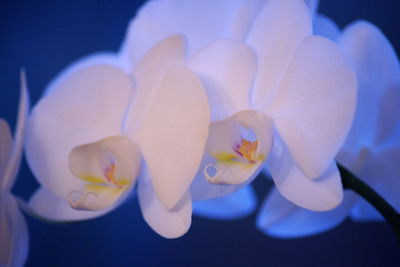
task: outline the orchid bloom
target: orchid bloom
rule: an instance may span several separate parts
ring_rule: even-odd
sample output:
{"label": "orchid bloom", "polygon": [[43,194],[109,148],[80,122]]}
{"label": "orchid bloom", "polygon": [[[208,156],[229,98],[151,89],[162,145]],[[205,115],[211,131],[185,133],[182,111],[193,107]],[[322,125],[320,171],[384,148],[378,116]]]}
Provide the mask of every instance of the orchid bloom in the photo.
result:
{"label": "orchid bloom", "polygon": [[[359,83],[359,96],[355,119],[349,135],[337,158],[338,161],[375,189],[378,193],[398,210],[400,210],[400,200],[398,196],[400,172],[399,164],[400,154],[400,142],[399,138],[400,130],[400,66],[399,61],[393,48],[380,30],[375,26],[367,22],[356,22],[350,25],[341,33],[335,24],[327,18],[322,17],[314,23],[320,32],[330,38],[335,39],[350,63],[355,68]],[[382,219],[381,215],[365,201],[352,192],[345,192],[343,202],[335,209],[325,212],[313,212],[294,205],[283,198],[277,190],[273,190],[266,199],[257,220],[257,227],[267,234],[279,237],[298,237],[322,232],[334,227],[343,221],[350,213],[354,220],[375,220]]]}
{"label": "orchid bloom", "polygon": [[21,86],[19,107],[17,124],[13,141],[9,125],[4,120],[0,120],[0,266],[22,266],[24,265],[28,255],[29,239],[27,227],[24,217],[19,210],[17,201],[12,194],[11,190],[15,182],[18,172],[21,160],[26,118],[29,110],[29,102],[25,75],[22,71],[21,76]]}
{"label": "orchid bloom", "polygon": [[170,35],[181,34],[187,36],[189,53],[186,64],[200,77],[206,89],[211,108],[211,124],[204,157],[198,174],[190,187],[193,200],[206,200],[230,193],[250,183],[266,162],[279,191],[287,198],[298,205],[313,210],[330,210],[341,202],[343,192],[339,173],[334,162],[334,157],[344,141],[352,122],[356,99],[356,79],[352,70],[335,44],[326,38],[313,36],[310,11],[302,0],[276,0],[262,1],[234,0],[213,2],[209,1],[162,0],[149,2],[132,22],[122,50],[132,67],[136,66],[141,50],[150,47],[160,39]]}
{"label": "orchid bloom", "polygon": [[56,221],[82,220],[96,217],[111,211],[129,195],[138,179],[137,191],[142,214],[151,227],[162,236],[169,238],[179,237],[187,231],[191,222],[192,206],[188,188],[200,164],[208,134],[209,112],[207,97],[200,81],[182,62],[185,54],[184,40],[179,36],[173,36],[160,42],[147,52],[132,71],[127,71],[118,55],[111,54],[91,56],[74,64],[52,82],[44,96],[34,108],[28,122],[26,152],[28,161],[41,186],[30,200],[31,209],[41,217]]}

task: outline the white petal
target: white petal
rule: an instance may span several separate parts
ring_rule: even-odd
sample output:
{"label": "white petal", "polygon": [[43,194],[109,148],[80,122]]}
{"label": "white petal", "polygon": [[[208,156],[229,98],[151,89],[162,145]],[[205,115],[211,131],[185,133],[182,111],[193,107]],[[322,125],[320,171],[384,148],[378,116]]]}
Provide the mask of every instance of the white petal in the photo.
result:
{"label": "white petal", "polygon": [[294,238],[317,234],[333,228],[343,222],[349,214],[357,198],[356,194],[350,191],[346,191],[345,193],[343,202],[333,210],[321,212],[316,212],[301,208],[292,203],[285,198],[274,188],[265,200],[261,208],[260,213],[257,218],[257,228],[268,235],[283,238]]}
{"label": "white petal", "polygon": [[188,230],[191,224],[192,208],[192,204],[190,195],[187,191],[178,202],[176,206],[169,210],[165,209],[163,204],[158,199],[154,190],[150,179],[147,175],[139,179],[138,184],[138,194],[139,202],[143,217],[150,227],[157,233],[166,238],[177,238],[185,234]]}
{"label": "white petal", "polygon": [[81,145],[73,148],[69,156],[69,163],[71,172],[74,176],[87,182],[83,188],[70,192],[68,196],[69,203],[73,208],[85,210],[100,210],[116,204],[123,199],[123,197],[133,186],[140,171],[141,157],[141,153],[138,146],[126,137],[120,136],[112,136],[93,143]]}
{"label": "white petal", "polygon": [[20,165],[23,149],[23,144],[25,136],[25,130],[26,122],[29,111],[29,98],[27,84],[25,74],[22,70],[21,72],[20,81],[20,98],[19,102],[17,123],[15,131],[12,150],[3,174],[1,187],[6,191],[11,190],[17,175]]}
{"label": "white petal", "polygon": [[24,217],[20,212],[17,204],[13,196],[8,193],[3,193],[0,197],[0,265],[3,266],[23,267],[28,256],[29,246],[29,239],[27,227]]}
{"label": "white petal", "polygon": [[253,188],[249,185],[237,191],[227,195],[219,198],[202,201],[198,201],[193,203],[193,212],[195,215],[208,218],[224,220],[237,219],[247,216],[252,213],[255,209],[257,205],[257,200]]}
{"label": "white petal", "polygon": [[271,103],[282,80],[296,49],[304,38],[312,34],[311,20],[309,11],[303,0],[269,0],[260,12],[250,31],[247,42],[250,46],[254,48],[259,58],[258,65],[258,70],[252,95],[252,103],[257,108],[261,108],[266,106]]}
{"label": "white petal", "polygon": [[314,211],[325,211],[333,209],[341,203],[343,196],[343,192],[340,175],[335,163],[336,162],[332,162],[326,171],[319,177],[313,180],[309,179],[297,168],[288,151],[287,148],[276,134],[270,157],[267,163],[272,177],[277,188],[282,195],[290,201],[299,206]]}
{"label": "white petal", "polygon": [[210,44],[196,52],[190,60],[189,65],[192,70],[199,74],[202,79],[206,89],[211,108],[213,121],[225,119],[238,111],[242,110],[249,109],[250,91],[253,81],[256,69],[256,56],[253,50],[249,47],[241,43],[230,40],[220,40]]}
{"label": "white petal", "polygon": [[291,155],[301,171],[309,178],[319,177],[327,168],[339,150],[347,135],[353,119],[356,101],[356,78],[353,72],[334,43],[322,37],[307,37],[299,47],[286,74],[275,101],[265,112],[274,119],[274,123],[287,146]]}
{"label": "white petal", "polygon": [[[380,128],[378,124],[379,108],[382,107],[378,104],[386,90],[400,84],[400,67],[395,51],[387,39],[377,27],[367,22],[360,21],[348,26],[338,42],[340,47],[348,60],[355,70],[359,81],[359,94],[355,119],[350,133],[345,145],[346,149],[357,149],[362,146],[371,144],[375,137],[381,138],[386,135]],[[377,133],[378,128],[381,132]]]}
{"label": "white petal", "polygon": [[65,222],[85,220],[95,218],[103,215],[113,210],[113,208],[104,209],[100,211],[90,211],[78,210],[71,208],[67,201],[56,196],[51,193],[45,188],[41,187],[32,196],[29,201],[29,206],[31,209],[32,216],[37,217],[43,220],[47,220],[57,222]]}
{"label": "white petal", "polygon": [[[358,176],[369,185],[390,204],[399,212],[400,210],[400,201],[399,197],[400,185],[400,167],[399,163],[400,155],[400,146],[392,147],[371,153],[367,158],[363,167]],[[360,200],[352,213],[352,218],[358,221],[371,221],[382,220],[382,216],[368,203],[364,200]]]}
{"label": "white petal", "polygon": [[70,192],[83,186],[84,182],[76,178],[69,172],[68,155],[74,146],[97,141],[108,136],[120,135],[126,108],[129,104],[133,88],[131,79],[121,70],[111,65],[94,65],[83,68],[77,67],[77,71],[68,73],[59,77],[57,81],[53,83],[54,88],[36,105],[28,122],[27,128],[26,148],[27,160],[39,182],[57,196],[65,199]]}
{"label": "white petal", "polygon": [[319,35],[327,38],[333,41],[336,41],[339,37],[341,33],[339,28],[334,21],[326,16],[319,14],[318,14],[314,20],[313,24],[314,34],[315,35]]}
{"label": "white petal", "polygon": [[245,0],[221,0],[212,2],[201,0],[171,0],[167,1],[148,1],[138,14],[131,22],[122,47],[123,54],[135,65],[148,50],[161,40],[168,36],[176,34],[182,34],[188,37],[189,50],[189,54],[212,41],[222,38],[242,39],[247,32],[255,16],[264,0],[249,1]]}
{"label": "white petal", "polygon": [[183,64],[186,52],[186,46],[184,37],[180,35],[174,35],[163,40],[151,49],[140,61],[132,72],[136,82],[136,90],[126,119],[124,132],[129,135],[137,131],[141,126],[163,80],[168,69],[175,64]]}
{"label": "white petal", "polygon": [[316,15],[319,5],[319,0],[304,0],[307,5],[309,8],[312,16],[314,17]]}
{"label": "white petal", "polygon": [[208,129],[210,121],[210,116],[206,93],[197,77],[190,71],[182,66],[175,66],[169,70],[154,98],[142,126],[135,137],[141,148],[148,167],[155,191],[158,197],[168,210],[173,208],[186,191],[194,178],[201,161],[203,155],[208,134]]}
{"label": "white petal", "polygon": [[[239,189],[252,181],[261,169],[264,161],[267,158],[272,145],[273,137],[273,132],[271,120],[261,112],[250,110],[237,113],[233,116],[225,120],[212,123],[210,127],[210,133],[207,141],[206,152],[196,177],[191,186],[191,192],[193,200],[204,200],[219,197]],[[235,148],[244,139],[251,142],[258,141],[256,150],[254,154],[254,162],[250,162],[245,158],[239,155]],[[211,172],[215,169],[215,173]]]}
{"label": "white petal", "polygon": [[3,185],[4,173],[5,170],[7,166],[12,148],[12,141],[13,143],[11,132],[8,124],[5,120],[1,119],[0,120],[0,185]]}

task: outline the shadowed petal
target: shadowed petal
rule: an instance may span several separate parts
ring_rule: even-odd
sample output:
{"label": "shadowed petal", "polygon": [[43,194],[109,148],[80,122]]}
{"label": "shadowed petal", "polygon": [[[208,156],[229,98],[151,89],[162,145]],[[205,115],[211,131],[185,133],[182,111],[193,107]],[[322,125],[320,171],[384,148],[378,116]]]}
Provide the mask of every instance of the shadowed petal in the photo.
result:
{"label": "shadowed petal", "polygon": [[5,170],[7,166],[12,148],[12,141],[13,143],[11,132],[8,124],[5,120],[1,119],[0,120],[0,185],[3,185],[4,173]]}
{"label": "shadowed petal", "polygon": [[281,238],[295,238],[307,236],[323,232],[333,228],[345,220],[354,204],[357,197],[353,192],[345,192],[343,201],[339,206],[334,209],[329,211],[317,212],[311,211],[297,206],[285,198],[274,188],[269,194],[262,205],[260,213],[257,218],[257,228],[268,235]]}
{"label": "shadowed petal", "polygon": [[215,219],[224,220],[238,219],[247,216],[252,213],[255,209],[257,205],[257,200],[253,188],[249,185],[237,191],[227,195],[219,198],[202,201],[198,201],[193,203],[193,213],[198,216]]}
{"label": "shadowed petal", "polygon": [[333,41],[336,41],[339,37],[341,33],[339,28],[334,21],[329,18],[326,16],[319,14],[318,14],[314,20],[313,24],[314,34],[315,35],[319,35],[327,38]]}
{"label": "shadowed petal", "polygon": [[[380,114],[379,109],[383,108],[379,103],[388,90],[393,89],[400,86],[400,66],[395,52],[390,43],[379,29],[375,26],[367,22],[360,21],[352,24],[346,28],[338,43],[341,49],[349,62],[355,69],[359,82],[360,93],[357,102],[357,108],[354,122],[350,133],[344,146],[346,149],[357,150],[364,146],[372,145],[374,141],[382,142],[390,133],[394,129],[391,127],[381,127],[384,125],[378,125],[378,121]],[[389,115],[396,117],[395,110],[393,110],[393,114]]]}
{"label": "shadowed petal", "polygon": [[29,244],[29,239],[27,227],[24,217],[20,212],[17,204],[13,196],[8,193],[3,193],[0,197],[0,265],[3,266],[23,267],[28,256]]}

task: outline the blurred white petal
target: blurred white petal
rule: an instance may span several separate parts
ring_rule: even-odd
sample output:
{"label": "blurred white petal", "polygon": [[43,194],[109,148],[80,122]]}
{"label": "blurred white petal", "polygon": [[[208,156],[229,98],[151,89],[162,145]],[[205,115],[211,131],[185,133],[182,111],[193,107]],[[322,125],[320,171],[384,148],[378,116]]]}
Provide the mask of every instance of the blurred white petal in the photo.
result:
{"label": "blurred white petal", "polygon": [[345,192],[343,202],[333,210],[320,212],[316,212],[301,208],[292,203],[285,198],[274,188],[268,195],[263,204],[257,219],[257,228],[268,235],[281,238],[297,238],[320,233],[333,228],[346,219],[358,196],[354,193],[349,191]]}
{"label": "blurred white petal", "polygon": [[249,185],[237,191],[222,197],[208,200],[201,201],[197,201],[193,203],[193,213],[198,216],[214,219],[225,220],[238,219],[247,216],[252,213],[255,209],[257,205],[257,200],[253,188]]}

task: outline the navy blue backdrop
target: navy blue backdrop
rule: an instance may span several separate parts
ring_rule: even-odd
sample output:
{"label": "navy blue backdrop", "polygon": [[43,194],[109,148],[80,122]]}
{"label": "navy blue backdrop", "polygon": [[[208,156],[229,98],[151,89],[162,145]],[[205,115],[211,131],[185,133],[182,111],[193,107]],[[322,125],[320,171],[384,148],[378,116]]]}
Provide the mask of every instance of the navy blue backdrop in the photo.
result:
{"label": "navy blue backdrop", "polygon": [[[26,266],[153,266],[157,265],[178,266],[314,266],[400,266],[400,251],[391,229],[385,223],[367,223],[357,224],[348,220],[337,228],[317,236],[291,240],[274,239],[263,235],[254,226],[255,214],[244,219],[228,222],[215,221],[194,217],[191,229],[184,237],[174,240],[163,239],[153,232],[142,219],[138,205],[135,199],[110,214],[99,219],[79,223],[60,225],[46,224],[26,216],[30,232],[30,254]],[[18,99],[19,85],[18,77],[20,68],[24,66],[27,72],[32,103],[37,102],[48,82],[70,63],[90,53],[107,50],[116,51],[121,43],[128,23],[143,1],[103,0],[67,1],[20,0],[0,0],[0,116],[7,119],[14,126]],[[342,26],[356,19],[367,19],[378,25],[385,32],[399,53],[400,49],[399,11],[398,0],[321,0],[320,11],[334,19]],[[14,192],[27,199],[38,186],[24,160]],[[265,195],[270,185],[265,181],[258,179],[256,185],[259,199]]]}

